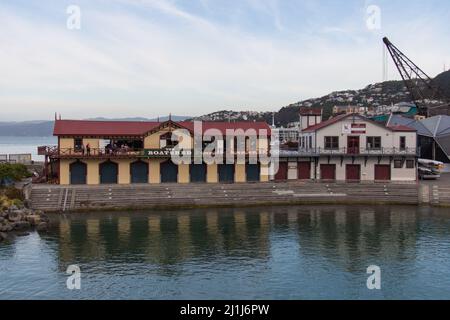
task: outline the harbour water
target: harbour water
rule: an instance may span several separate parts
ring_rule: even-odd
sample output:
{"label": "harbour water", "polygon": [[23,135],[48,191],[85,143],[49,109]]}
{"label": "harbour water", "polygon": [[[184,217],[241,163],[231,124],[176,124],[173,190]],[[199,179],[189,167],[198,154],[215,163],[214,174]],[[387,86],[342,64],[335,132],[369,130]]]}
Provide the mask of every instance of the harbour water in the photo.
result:
{"label": "harbour water", "polygon": [[[299,206],[295,207],[224,209],[95,213],[52,216],[52,228],[48,234],[33,233],[6,243],[0,243],[0,298],[5,299],[430,299],[450,299],[450,214],[448,209],[394,206],[390,207]],[[66,271],[69,265],[77,265],[81,270],[81,290],[68,290],[66,284],[68,277]],[[381,267],[381,290],[369,290],[366,285],[368,268],[371,264]]]}
{"label": "harbour water", "polygon": [[43,161],[45,157],[37,155],[37,146],[53,145],[57,145],[57,141],[56,137],[28,137],[30,136],[22,137],[18,137],[0,136],[0,154],[31,154],[34,161]]}

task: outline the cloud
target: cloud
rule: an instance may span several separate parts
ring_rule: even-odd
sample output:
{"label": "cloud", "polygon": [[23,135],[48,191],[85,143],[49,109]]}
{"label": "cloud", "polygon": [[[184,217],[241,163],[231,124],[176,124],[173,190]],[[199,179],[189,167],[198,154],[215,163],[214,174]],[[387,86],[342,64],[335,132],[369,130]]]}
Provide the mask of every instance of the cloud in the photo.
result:
{"label": "cloud", "polygon": [[[220,1],[204,1],[194,8],[184,1],[184,7],[173,1],[153,0],[117,0],[107,8],[102,1],[80,1],[82,13],[82,28],[78,31],[67,30],[65,26],[65,6],[45,3],[39,13],[24,12],[22,7],[0,6],[0,20],[2,24],[0,39],[0,115],[1,119],[26,118],[51,118],[56,110],[65,117],[122,116],[138,115],[152,117],[169,113],[198,115],[224,108],[264,110],[273,110],[302,99],[323,95],[335,90],[361,87],[381,79],[381,34],[373,34],[365,29],[364,10],[359,6],[353,8],[351,18],[343,13],[339,21],[330,20],[337,8],[310,4],[300,8],[297,2],[287,2],[247,0],[233,6],[223,1],[223,11],[219,10]],[[442,32],[431,32],[442,20],[419,19],[392,26],[387,7],[381,6],[387,17],[382,30],[401,40],[399,46],[406,47],[426,69],[433,73],[434,58],[449,48],[440,38]],[[246,13],[235,19],[228,19],[234,9]],[[421,48],[421,44],[408,39],[422,39],[428,46]],[[265,28],[264,21],[270,21],[273,28]],[[408,30],[414,30],[414,34],[405,36]],[[306,9],[305,16],[297,16]],[[308,16],[316,11],[321,14]],[[440,60],[437,67],[442,68]]]}

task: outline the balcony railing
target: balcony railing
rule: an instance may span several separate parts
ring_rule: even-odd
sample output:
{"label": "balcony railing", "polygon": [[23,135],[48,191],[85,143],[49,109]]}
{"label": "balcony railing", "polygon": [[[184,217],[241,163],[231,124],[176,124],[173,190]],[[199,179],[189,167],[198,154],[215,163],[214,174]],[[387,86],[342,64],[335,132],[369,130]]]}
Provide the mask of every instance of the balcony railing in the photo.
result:
{"label": "balcony railing", "polygon": [[[67,148],[59,148],[56,146],[40,146],[38,149],[38,154],[56,158],[115,158],[138,157],[167,157],[171,156],[173,152],[172,148],[150,149],[146,149],[142,148],[138,149],[126,148],[118,148],[114,149],[108,148],[90,148],[89,150],[85,149]],[[247,150],[242,152],[231,152],[231,154],[236,156],[245,154],[247,156],[254,155],[267,154],[267,150],[260,149],[259,151],[251,151]],[[185,150],[179,155],[194,155],[192,150]],[[219,155],[226,155],[223,150],[222,152],[212,152],[207,154],[212,156]]]}
{"label": "balcony railing", "polygon": [[115,149],[105,148],[92,148],[88,149],[66,148],[59,148],[56,146],[42,146],[38,148],[38,154],[53,157],[115,157],[138,156],[144,156],[144,149],[120,148]]}
{"label": "balcony railing", "polygon": [[[370,148],[348,148],[344,147],[342,148],[333,149],[319,148],[313,148],[294,150],[279,150],[279,156],[293,156],[291,157],[300,156],[319,156],[323,155],[328,156],[328,155],[345,156],[355,156],[359,155],[366,156],[381,156],[385,155],[400,156],[404,155],[413,156],[420,156],[420,149],[415,147],[401,148],[389,147],[391,148],[376,148],[378,149]],[[272,151],[272,154],[276,153]]]}

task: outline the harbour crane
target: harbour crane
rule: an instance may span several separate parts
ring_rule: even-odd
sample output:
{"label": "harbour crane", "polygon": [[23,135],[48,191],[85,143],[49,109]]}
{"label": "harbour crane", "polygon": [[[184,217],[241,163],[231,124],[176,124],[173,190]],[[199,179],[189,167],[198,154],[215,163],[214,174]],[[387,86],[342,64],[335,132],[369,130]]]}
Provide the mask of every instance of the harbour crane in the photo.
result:
{"label": "harbour crane", "polygon": [[[412,100],[418,108],[419,114],[428,117],[437,114],[445,114],[450,115],[450,99],[443,94],[442,90],[436,82],[432,79],[420,68],[394,45],[390,41],[387,37],[383,37],[383,41],[393,60],[395,65],[401,76],[405,85],[409,92]],[[439,101],[438,105],[431,105],[430,101]]]}

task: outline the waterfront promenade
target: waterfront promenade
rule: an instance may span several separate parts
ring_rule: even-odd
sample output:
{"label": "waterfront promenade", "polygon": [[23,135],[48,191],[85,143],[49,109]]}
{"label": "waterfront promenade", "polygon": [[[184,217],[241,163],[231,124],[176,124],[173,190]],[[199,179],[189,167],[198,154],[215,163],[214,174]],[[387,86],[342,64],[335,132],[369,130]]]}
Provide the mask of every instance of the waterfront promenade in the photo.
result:
{"label": "waterfront promenade", "polygon": [[326,183],[294,181],[290,182],[247,183],[229,184],[166,184],[154,185],[148,184],[116,185],[98,185],[94,186],[80,185],[67,186],[38,184],[32,186],[28,195],[32,208],[52,212],[88,211],[93,210],[129,209],[148,208],[156,209],[179,208],[212,207],[233,207],[271,205],[330,204],[364,204],[368,205],[383,204],[429,205],[436,206],[450,206],[450,184],[416,183],[397,183],[393,182],[385,183],[350,183],[340,182]]}

